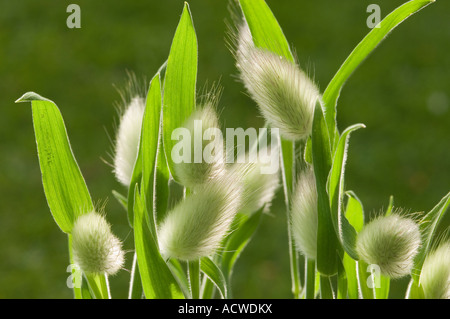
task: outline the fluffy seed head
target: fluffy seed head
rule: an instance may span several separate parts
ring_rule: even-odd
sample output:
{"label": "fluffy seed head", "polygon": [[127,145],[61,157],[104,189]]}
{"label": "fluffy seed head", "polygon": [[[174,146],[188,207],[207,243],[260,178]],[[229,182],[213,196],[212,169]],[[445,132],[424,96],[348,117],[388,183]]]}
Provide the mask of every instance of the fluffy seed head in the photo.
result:
{"label": "fluffy seed head", "polygon": [[243,188],[243,199],[241,208],[238,210],[242,213],[249,215],[257,211],[264,206],[264,211],[269,211],[271,203],[279,186],[279,171],[269,174],[263,173],[263,168],[266,164],[262,162],[258,157],[254,162],[249,162],[247,163],[243,160],[238,160],[234,163],[232,168],[241,179]]}
{"label": "fluffy seed head", "polygon": [[357,238],[356,249],[359,255],[366,263],[378,265],[382,274],[393,278],[399,278],[409,274],[413,266],[413,260],[417,253],[421,243],[421,238],[418,225],[410,218],[403,217],[397,214],[379,217],[373,220],[363,227]]}
{"label": "fluffy seed head", "polygon": [[229,173],[217,179],[208,182],[202,185],[193,193],[189,195],[172,210],[168,214],[159,229],[159,243],[162,255],[166,258],[173,257],[183,260],[193,260],[212,255],[220,246],[221,241],[228,231],[240,205],[241,195],[241,187],[238,179],[232,173]]}
{"label": "fluffy seed head", "polygon": [[128,187],[131,181],[134,166],[137,156],[141,131],[142,122],[145,109],[145,98],[138,96],[133,97],[121,116],[118,130],[116,136],[114,163],[114,172],[116,177],[119,182]]}
{"label": "fluffy seed head", "polygon": [[297,247],[307,258],[315,260],[317,255],[317,233],[318,223],[317,200],[317,193],[314,173],[309,168],[300,174],[292,197],[291,210],[291,219],[293,236]]}
{"label": "fluffy seed head", "polygon": [[109,224],[102,215],[93,211],[89,213],[81,215],[75,222],[72,231],[72,245],[74,262],[79,266],[82,271],[86,273],[107,274],[111,275],[117,273],[122,267],[124,263],[124,254],[120,240],[111,232]]}
{"label": "fluffy seed head", "polygon": [[[180,183],[189,188],[193,188],[217,177],[224,173],[225,165],[222,135],[218,136],[214,135],[210,136],[210,140],[204,138],[208,133],[220,128],[218,117],[214,106],[208,102],[203,106],[196,110],[185,123],[184,127],[189,130],[191,138],[189,145],[185,146],[190,149],[191,156],[189,161],[184,161],[174,164],[174,169]],[[198,132],[201,137],[202,144],[196,145],[196,135]],[[204,151],[208,155],[213,155],[209,158],[203,157]],[[196,154],[201,154],[201,158],[195,158]],[[196,150],[198,146],[202,147]]]}
{"label": "fluffy seed head", "polygon": [[428,299],[450,299],[450,242],[445,242],[427,256],[423,264],[420,279],[420,285],[422,285],[425,296]]}
{"label": "fluffy seed head", "polygon": [[235,54],[237,62],[237,67],[240,72],[240,77],[251,96],[257,103],[264,118],[274,127],[279,128],[281,134],[284,138],[292,140],[301,140],[306,138],[311,134],[314,109],[320,98],[319,89],[296,64],[269,51],[254,47],[248,26],[244,24],[239,30]]}

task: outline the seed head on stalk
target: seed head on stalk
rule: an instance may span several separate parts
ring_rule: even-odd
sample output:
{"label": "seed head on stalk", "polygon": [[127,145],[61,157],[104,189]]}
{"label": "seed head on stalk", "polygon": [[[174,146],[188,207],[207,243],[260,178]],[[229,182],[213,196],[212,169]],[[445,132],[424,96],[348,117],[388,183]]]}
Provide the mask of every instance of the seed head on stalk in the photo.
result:
{"label": "seed head on stalk", "polygon": [[450,242],[446,242],[440,244],[437,248],[428,254],[423,264],[419,282],[423,289],[426,299],[450,299]]}
{"label": "seed head on stalk", "polygon": [[317,235],[318,223],[317,200],[317,193],[314,172],[310,169],[306,169],[300,174],[292,197],[291,210],[292,233],[298,250],[311,260],[315,260],[317,255]]}
{"label": "seed head on stalk", "polygon": [[223,238],[229,231],[233,220],[241,204],[241,196],[242,190],[239,177],[228,171],[227,174],[215,179],[202,184],[176,206],[173,210],[169,212],[159,228],[159,243],[162,255],[166,258],[173,257],[182,260],[195,260],[203,257],[212,255],[218,249]]}
{"label": "seed head on stalk", "polygon": [[281,136],[294,141],[306,139],[311,134],[313,116],[315,105],[320,99],[320,93],[315,84],[296,63],[267,50],[255,47],[247,24],[242,24],[238,32],[235,51],[236,65],[240,73],[240,77],[251,97],[256,101],[263,116],[272,127],[279,128]]}
{"label": "seed head on stalk", "polygon": [[358,254],[366,263],[378,265],[382,274],[393,278],[399,278],[409,274],[413,266],[413,261],[418,251],[421,244],[421,237],[418,225],[412,219],[401,216],[396,212],[391,215],[378,217],[365,225],[357,237],[356,248]]}
{"label": "seed head on stalk", "polygon": [[121,241],[111,232],[110,226],[102,214],[93,211],[79,216],[75,222],[72,231],[72,245],[74,262],[78,265],[83,272],[88,273],[112,275],[116,273],[123,267],[124,261],[124,254]]}

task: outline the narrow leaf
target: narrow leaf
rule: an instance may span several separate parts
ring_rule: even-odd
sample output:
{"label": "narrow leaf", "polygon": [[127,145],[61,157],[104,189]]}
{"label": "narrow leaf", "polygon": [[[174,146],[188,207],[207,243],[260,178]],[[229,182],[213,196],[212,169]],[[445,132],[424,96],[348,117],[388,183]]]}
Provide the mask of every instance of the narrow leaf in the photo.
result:
{"label": "narrow leaf", "polygon": [[195,109],[195,96],[197,72],[197,40],[188,3],[185,4],[182,15],[174,36],[167,64],[164,86],[163,117],[163,138],[166,157],[170,171],[175,180],[177,180],[174,170],[174,164],[171,154],[173,146],[178,142],[172,139],[172,132],[176,129],[183,126],[184,123]]}
{"label": "narrow leaf", "polygon": [[91,198],[83,177],[73,154],[67,134],[62,115],[55,103],[32,92],[28,92],[15,102],[31,102],[33,117],[33,121],[40,167],[45,195],[52,215],[56,222],[63,232],[70,233],[72,229],[74,221],[79,215],[93,210],[93,206]]}
{"label": "narrow leaf", "polygon": [[226,278],[229,278],[232,272],[235,263],[241,253],[248,243],[255,232],[260,222],[262,215],[263,209],[262,207],[259,211],[253,214],[247,219],[246,215],[238,214],[237,217],[240,222],[238,227],[227,238],[226,242],[224,246],[221,263]]}
{"label": "narrow leaf", "polygon": [[142,199],[136,184],[135,190],[134,209],[134,228],[135,246],[142,283],[145,296],[149,299],[182,299],[184,296],[176,280],[165,262],[159,252],[158,246],[149,229],[146,221],[145,212],[145,199]]}
{"label": "narrow leaf", "polygon": [[373,279],[371,276],[371,272],[368,271],[368,264],[361,260],[359,260],[358,262],[357,260],[358,272],[358,278],[359,290],[363,299],[375,299],[373,287],[370,286],[373,285]]}
{"label": "narrow leaf", "polygon": [[251,32],[254,43],[256,47],[264,48],[286,58],[294,63],[294,60],[287,41],[279,24],[272,12],[264,0],[239,0],[240,5]]}
{"label": "narrow leaf", "polygon": [[406,19],[423,8],[436,1],[434,0],[412,0],[400,6],[381,21],[378,27],[372,29],[368,34],[355,48],[344,62],[328,85],[324,93],[323,98],[325,105],[325,115],[331,141],[333,141],[336,133],[336,107],[339,96],[343,86],[353,72],[379,44],[388,36],[391,31]]}
{"label": "narrow leaf", "polygon": [[170,175],[169,168],[168,168],[163,147],[162,134],[160,134],[160,138],[158,147],[158,151],[156,160],[156,164],[154,180],[154,202],[153,206],[157,225],[164,219],[168,210],[168,206],[170,191],[169,185]]}
{"label": "narrow leaf", "polygon": [[425,299],[425,295],[422,286],[412,279],[411,279],[409,284],[407,290],[405,298],[408,299]]}
{"label": "narrow leaf", "polygon": [[363,124],[356,124],[346,129],[341,136],[335,152],[331,172],[329,176],[328,191],[330,202],[333,225],[337,233],[345,251],[354,259],[357,260],[358,256],[355,249],[357,232],[347,220],[342,210],[342,205],[344,193],[344,176],[348,145],[350,133],[360,128],[365,127]]}
{"label": "narrow leaf", "polygon": [[228,297],[227,282],[224,275],[220,269],[210,258],[206,257],[205,257],[201,259],[201,270],[215,285],[218,289],[223,299],[227,299]]}
{"label": "narrow leaf", "polygon": [[327,192],[327,180],[331,167],[331,152],[327,127],[323,115],[321,106],[317,104],[315,109],[313,122],[312,137],[312,153],[314,173],[315,174],[318,199],[318,223],[317,246],[317,268],[321,274],[329,276],[333,275],[337,273],[337,253],[338,249],[336,232],[335,232],[331,218],[330,204]]}
{"label": "narrow leaf", "polygon": [[[360,232],[364,225],[364,216],[363,205],[359,199],[353,191],[348,191],[344,194],[348,197],[345,213],[345,216],[350,225],[356,230],[354,231]],[[348,295],[350,299],[358,299],[359,297],[358,271],[357,261],[351,257],[346,253],[344,253],[343,261],[343,265],[345,269],[347,280],[347,287]]]}
{"label": "narrow leaf", "polygon": [[359,232],[361,231],[364,225],[364,213],[363,204],[357,196],[353,191],[348,191],[345,193],[348,198],[347,200],[347,204],[345,213],[345,217],[356,231]]}
{"label": "narrow leaf", "polygon": [[347,281],[347,289],[348,297],[351,299],[358,299],[359,297],[358,287],[357,272],[357,266],[356,261],[352,258],[346,253],[345,252],[343,259],[343,265],[345,270]]}
{"label": "narrow leaf", "polygon": [[[146,206],[149,207],[149,211],[153,212],[152,208],[153,204],[153,175],[158,145],[162,100],[160,80],[160,75],[158,72],[151,80],[146,100],[145,112],[143,118],[138,154],[136,162],[134,167],[130,185],[140,184],[141,180],[144,181],[144,186],[146,201]],[[133,225],[134,193],[134,187],[129,186],[128,195],[128,215],[130,224]],[[150,214],[149,226],[152,234],[157,233],[154,226],[153,214]]]}
{"label": "narrow leaf", "polygon": [[112,190],[112,193],[113,195],[119,203],[126,211],[128,210],[127,197],[124,196],[118,192],[114,190]]}
{"label": "narrow leaf", "polygon": [[391,194],[389,201],[388,208],[386,210],[385,216],[388,216],[392,214],[394,203],[394,198]]}
{"label": "narrow leaf", "polygon": [[377,285],[375,285],[374,291],[375,299],[388,299],[389,295],[390,287],[390,277],[386,276],[380,274],[375,280],[378,280]]}
{"label": "narrow leaf", "polygon": [[167,264],[173,274],[179,285],[185,297],[188,298],[190,297],[189,286],[189,281],[186,274],[185,270],[180,262],[176,259],[171,258]]}

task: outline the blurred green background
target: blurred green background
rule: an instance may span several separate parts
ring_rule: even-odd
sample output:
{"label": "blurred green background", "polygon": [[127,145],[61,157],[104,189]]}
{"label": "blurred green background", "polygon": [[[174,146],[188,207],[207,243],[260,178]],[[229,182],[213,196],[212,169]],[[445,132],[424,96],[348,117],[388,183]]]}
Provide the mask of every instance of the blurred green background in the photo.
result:
{"label": "blurred green background", "polygon": [[[114,232],[125,241],[125,249],[131,249],[131,236],[125,213],[112,196],[111,190],[125,191],[114,179],[110,168],[103,160],[110,161],[112,146],[108,136],[114,136],[114,123],[117,119],[115,103],[121,100],[116,88],[125,86],[127,70],[150,79],[166,59],[183,4],[183,0],[75,1],[81,8],[81,29],[68,29],[66,25],[68,1],[46,0],[23,0],[19,1],[2,1],[0,12],[0,144],[0,298],[72,298],[72,292],[66,285],[68,260],[67,237],[56,227],[48,208],[42,188],[29,104],[13,104],[24,92],[34,91],[56,102],[64,117],[72,147],[94,200],[98,203],[107,200],[106,210]],[[450,80],[450,1],[439,0],[402,24],[364,63],[347,83],[340,97],[338,108],[338,123],[341,130],[354,123],[364,123],[368,127],[351,135],[347,170],[347,188],[355,191],[363,202],[367,214],[375,213],[386,207],[390,195],[395,195],[395,205],[413,211],[429,211],[450,189]],[[368,4],[380,4],[382,17],[406,1],[400,0],[327,0],[305,1],[267,0],[297,54],[300,65],[310,73],[323,91],[331,78],[353,48],[369,30],[366,24]],[[190,0],[190,5],[198,37],[199,51],[198,88],[218,80],[225,89],[220,103],[223,127],[263,127],[263,121],[237,79],[233,58],[225,44],[226,20],[230,21],[227,0]],[[266,215],[257,233],[237,264],[233,282],[234,298],[291,298],[285,214],[281,192],[274,201],[271,217]],[[113,298],[126,298],[129,273],[123,270],[110,280]],[[394,281],[391,297],[401,298],[406,280]],[[128,253],[128,270],[132,254]]]}

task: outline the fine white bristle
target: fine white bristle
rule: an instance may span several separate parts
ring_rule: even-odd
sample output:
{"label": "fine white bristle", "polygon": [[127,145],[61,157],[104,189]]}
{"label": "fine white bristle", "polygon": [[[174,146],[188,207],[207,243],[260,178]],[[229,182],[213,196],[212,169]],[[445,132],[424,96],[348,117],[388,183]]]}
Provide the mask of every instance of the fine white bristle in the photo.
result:
{"label": "fine white bristle", "polygon": [[132,174],[138,151],[142,122],[145,109],[145,99],[139,96],[135,96],[126,107],[120,119],[119,127],[116,136],[116,140],[114,162],[114,172],[117,179],[120,183],[128,187],[131,181]]}
{"label": "fine white bristle", "polygon": [[267,50],[261,49],[254,46],[248,26],[244,24],[239,30],[235,55],[241,79],[251,96],[257,103],[263,116],[272,127],[279,128],[281,134],[284,138],[292,140],[301,140],[306,138],[311,134],[313,114],[316,104],[320,99],[320,94],[318,88],[296,64]]}
{"label": "fine white bristle", "polygon": [[72,231],[72,245],[74,262],[78,265],[83,272],[87,273],[104,274],[113,275],[123,267],[124,261],[124,254],[121,241],[111,232],[110,225],[102,215],[93,211],[89,213],[81,215],[75,222]]}

